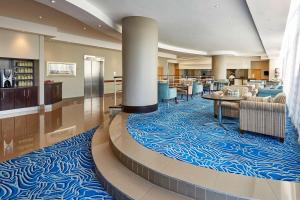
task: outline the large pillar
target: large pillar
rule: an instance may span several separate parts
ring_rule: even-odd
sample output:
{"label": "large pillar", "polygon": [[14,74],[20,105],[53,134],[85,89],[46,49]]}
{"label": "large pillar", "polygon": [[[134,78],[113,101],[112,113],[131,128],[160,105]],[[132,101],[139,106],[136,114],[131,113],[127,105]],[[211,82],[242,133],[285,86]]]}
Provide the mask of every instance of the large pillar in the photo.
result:
{"label": "large pillar", "polygon": [[227,66],[226,63],[226,56],[220,55],[215,55],[217,56],[212,56],[212,72],[215,80],[226,79]]}
{"label": "large pillar", "polygon": [[158,29],[157,24],[153,19],[142,17],[127,17],[122,20],[122,44],[123,88],[123,112],[138,113],[151,112],[157,110],[158,107],[157,102],[157,71],[158,49]]}

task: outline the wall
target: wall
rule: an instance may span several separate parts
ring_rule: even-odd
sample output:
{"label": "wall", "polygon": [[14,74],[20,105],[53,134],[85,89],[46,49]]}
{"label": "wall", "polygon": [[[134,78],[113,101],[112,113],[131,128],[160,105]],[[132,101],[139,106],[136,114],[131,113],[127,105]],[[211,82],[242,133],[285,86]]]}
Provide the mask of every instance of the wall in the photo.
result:
{"label": "wall", "polygon": [[282,75],[282,71],[281,66],[279,60],[280,59],[270,59],[269,62],[269,80],[275,79],[275,69],[278,68],[279,70],[279,77],[278,75],[277,79],[281,79]]}
{"label": "wall", "polygon": [[225,60],[227,68],[228,69],[250,69],[251,67],[251,60],[255,59],[252,57],[246,57],[230,56],[226,56],[226,62]]}
{"label": "wall", "polygon": [[0,57],[17,58],[35,59],[38,60],[39,58],[39,36],[37,35],[25,33],[2,29],[0,29]]}
{"label": "wall", "polygon": [[158,68],[162,68],[163,70],[163,75],[167,75],[168,73],[168,59],[166,58],[159,57],[158,60]]}
{"label": "wall", "polygon": [[[45,62],[50,61],[68,62],[72,62],[77,63],[77,73],[76,77],[58,77],[46,76],[46,69],[45,72],[45,80],[63,81],[63,98],[68,98],[75,97],[84,96],[84,55],[91,55],[105,58],[104,75],[104,80],[112,80],[113,78],[114,72],[116,72],[116,75],[122,75],[122,56],[120,51],[106,49],[88,46],[74,44],[62,42],[51,40],[45,40]],[[105,84],[104,93],[113,93],[113,83],[108,83],[110,84]]]}
{"label": "wall", "polygon": [[265,76],[264,73],[264,71],[269,71],[269,60],[265,60],[263,61],[251,61],[251,69],[257,69],[261,70],[261,77],[262,79],[266,79],[269,80],[269,76]]}

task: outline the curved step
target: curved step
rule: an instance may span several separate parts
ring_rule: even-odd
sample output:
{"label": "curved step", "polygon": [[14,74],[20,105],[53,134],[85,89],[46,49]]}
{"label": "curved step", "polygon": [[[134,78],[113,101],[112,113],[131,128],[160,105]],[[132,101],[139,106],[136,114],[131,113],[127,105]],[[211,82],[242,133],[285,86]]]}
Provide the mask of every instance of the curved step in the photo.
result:
{"label": "curved step", "polygon": [[[115,154],[118,158],[128,169],[154,184],[174,192],[196,199],[203,199],[207,200],[216,199],[296,199],[300,194],[300,184],[295,182],[280,181],[244,176],[236,174],[220,172],[206,168],[196,166],[180,161],[165,156],[146,148],[135,141],[128,132],[126,127],[128,114],[120,113],[113,120],[109,128],[109,137]],[[295,196],[295,190],[299,191]],[[286,191],[281,188],[288,188]]]}
{"label": "curved step", "polygon": [[111,146],[109,143],[108,130],[107,128],[99,128],[95,133],[92,140],[92,153],[93,157],[96,167],[96,172],[99,179],[102,183],[108,192],[117,200],[122,199],[153,200],[153,199],[160,200],[158,199],[167,200],[188,200],[191,198],[188,198],[155,185],[137,175],[124,166],[115,156],[112,151]]}

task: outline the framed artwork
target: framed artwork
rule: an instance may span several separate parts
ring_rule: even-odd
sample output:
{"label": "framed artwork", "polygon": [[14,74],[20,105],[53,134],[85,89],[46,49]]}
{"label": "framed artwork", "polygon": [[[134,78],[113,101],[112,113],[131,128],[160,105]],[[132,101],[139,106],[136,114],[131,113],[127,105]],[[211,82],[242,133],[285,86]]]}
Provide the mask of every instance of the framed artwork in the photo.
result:
{"label": "framed artwork", "polygon": [[53,62],[51,61],[47,62],[47,76],[70,76],[75,77],[76,75],[76,63],[57,62]]}

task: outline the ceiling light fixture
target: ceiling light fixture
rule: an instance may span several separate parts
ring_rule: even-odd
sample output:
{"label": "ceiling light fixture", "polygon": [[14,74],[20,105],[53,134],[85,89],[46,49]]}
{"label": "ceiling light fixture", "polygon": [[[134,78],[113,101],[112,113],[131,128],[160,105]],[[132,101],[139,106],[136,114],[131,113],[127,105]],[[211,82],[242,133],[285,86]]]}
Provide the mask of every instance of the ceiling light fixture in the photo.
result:
{"label": "ceiling light fixture", "polygon": [[39,15],[39,19],[42,19],[44,17],[40,16]]}
{"label": "ceiling light fixture", "polygon": [[101,28],[103,26],[100,24],[99,23],[98,28]]}
{"label": "ceiling light fixture", "polygon": [[51,4],[52,2],[53,4],[57,2],[55,0],[51,0]]}
{"label": "ceiling light fixture", "polygon": [[88,28],[84,27],[83,26],[83,30],[86,30]]}

